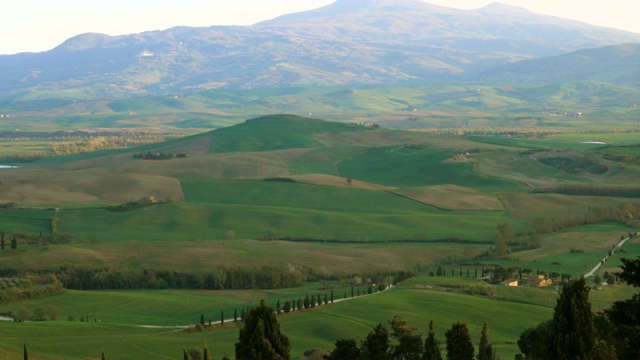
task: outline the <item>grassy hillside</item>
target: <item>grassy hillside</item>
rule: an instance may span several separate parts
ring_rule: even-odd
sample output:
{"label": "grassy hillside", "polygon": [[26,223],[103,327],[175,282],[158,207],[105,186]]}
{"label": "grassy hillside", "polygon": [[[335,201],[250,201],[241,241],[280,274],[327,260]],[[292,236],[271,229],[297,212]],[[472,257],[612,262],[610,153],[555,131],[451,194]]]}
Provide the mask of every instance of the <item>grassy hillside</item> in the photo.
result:
{"label": "grassy hillside", "polygon": [[[225,128],[151,145],[52,158],[17,168],[0,170],[0,229],[8,238],[19,237],[18,249],[0,251],[0,266],[7,276],[76,267],[98,269],[105,284],[118,275],[162,270],[202,280],[242,272],[274,275],[291,274],[313,282],[291,289],[207,292],[199,290],[64,291],[56,295],[0,304],[0,312],[51,306],[62,309],[59,322],[0,323],[0,355],[19,356],[26,341],[34,358],[96,358],[102,346],[110,357],[177,358],[185,347],[200,346],[205,337],[216,358],[232,354],[238,328],[232,323],[208,333],[183,333],[170,329],[141,328],[136,325],[187,325],[196,322],[202,312],[217,320],[221,309],[230,319],[233,309],[267,298],[269,302],[303,296],[326,286],[339,286],[341,296],[351,285],[372,282],[404,270],[422,269],[422,273],[391,292],[281,317],[284,331],[292,338],[294,358],[311,348],[331,348],[338,337],[363,338],[377,322],[385,322],[398,313],[425,334],[427,321],[435,319],[439,340],[454,320],[466,321],[477,338],[486,319],[501,357],[510,358],[518,351],[515,342],[522,331],[550,317],[557,294],[553,289],[502,288],[458,275],[484,267],[524,268],[580,277],[598,263],[621,235],[638,230],[624,224],[609,222],[571,228],[539,236],[540,247],[525,250],[510,243],[511,251],[497,258],[487,257],[499,224],[510,224],[517,233],[527,233],[537,217],[583,216],[590,208],[638,203],[638,199],[534,193],[530,189],[561,185],[628,186],[640,175],[634,133],[560,134],[530,138],[515,136],[467,136],[451,132],[444,134],[391,130],[290,116],[268,116]],[[593,295],[598,310],[631,293],[618,284]],[[161,202],[114,211],[107,208],[153,197]],[[133,159],[139,153],[186,154],[166,160]],[[474,91],[453,86],[442,93],[443,98],[458,92],[461,103]],[[617,254],[599,271],[617,271],[621,263]],[[192,104],[176,99],[156,105],[190,108]],[[486,91],[495,106],[509,102],[496,92]],[[625,246],[626,255],[634,257],[639,250],[636,239]],[[88,314],[101,322],[83,323],[66,319]],[[445,266],[446,278],[428,277],[428,271]],[[143,106],[135,101],[122,101],[121,106]],[[362,95],[357,91],[345,95],[346,99]],[[581,144],[587,141],[602,141],[608,144]],[[606,171],[590,171],[591,165]]]}
{"label": "grassy hillside", "polygon": [[313,119],[302,119],[298,117],[285,115],[281,116],[268,116],[249,120],[243,124],[221,129],[213,133],[214,139],[211,149],[212,153],[235,152],[252,152],[299,148],[319,147],[324,144],[316,137],[321,134],[331,132],[351,131],[362,130],[361,128],[344,124]]}
{"label": "grassy hillside", "polygon": [[[230,306],[232,302],[252,303],[258,300],[250,297],[266,294],[204,293],[185,292],[161,293],[137,291],[120,293],[70,292],[51,298],[50,301],[25,303],[29,308],[53,303],[65,309],[73,309],[80,316],[84,310],[92,318],[96,317],[102,321],[88,323],[72,322],[62,319],[56,322],[41,322],[18,324],[0,324],[0,334],[11,333],[11,337],[2,336],[1,346],[7,354],[13,354],[22,349],[22,343],[26,341],[34,358],[44,355],[74,359],[92,356],[92,350],[103,348],[109,356],[148,356],[152,353],[159,358],[175,358],[181,353],[182,347],[200,346],[205,338],[215,358],[233,354],[233,343],[237,340],[238,327],[230,321],[232,313],[224,326],[216,326],[214,332],[183,334],[171,329],[148,329],[125,324],[135,324],[147,321],[187,324],[179,321],[182,315],[191,323],[199,318],[199,313],[210,308],[215,321],[219,316],[219,309]],[[359,298],[353,300],[286,315],[280,317],[283,332],[290,337],[292,345],[292,357],[299,358],[304,350],[315,348],[330,349],[339,337],[352,337],[361,340],[377,322],[385,323],[395,315],[401,315],[423,335],[427,333],[426,324],[431,320],[435,321],[437,338],[444,340],[444,331],[456,320],[467,322],[476,342],[479,337],[481,326],[487,319],[487,309],[492,309],[490,324],[493,339],[497,344],[500,356],[511,357],[517,350],[514,345],[515,335],[528,327],[536,325],[540,320],[551,316],[551,309],[546,306],[475,297],[461,293],[420,289],[415,281],[399,289],[378,295]],[[74,335],[76,347],[63,347],[56,344],[64,343],[58,334]],[[268,295],[268,302],[272,305],[279,296],[275,293]],[[288,296],[304,296],[300,290]],[[170,315],[171,320],[157,320]],[[176,314],[176,308],[184,309]]]}

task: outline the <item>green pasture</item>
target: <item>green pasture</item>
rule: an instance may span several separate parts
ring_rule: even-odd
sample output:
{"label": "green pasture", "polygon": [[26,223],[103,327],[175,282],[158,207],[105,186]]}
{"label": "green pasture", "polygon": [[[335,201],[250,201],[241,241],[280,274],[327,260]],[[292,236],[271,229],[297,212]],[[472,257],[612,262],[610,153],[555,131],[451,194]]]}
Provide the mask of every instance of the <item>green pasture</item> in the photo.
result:
{"label": "green pasture", "polygon": [[[507,193],[499,195],[501,200],[507,209],[510,216],[515,218],[532,220],[537,217],[551,217],[574,216],[586,214],[590,207],[597,207],[616,206],[628,202],[637,202],[639,199],[625,198],[616,198],[596,196],[575,196],[559,194],[533,193]],[[605,230],[613,226],[623,232],[628,228],[625,226],[617,226],[608,224],[597,227],[590,227],[578,228],[578,231],[592,231],[596,229]]]}
{"label": "green pasture", "polygon": [[[268,304],[275,309],[278,300],[284,305],[285,301],[320,294],[323,301],[325,293],[329,298],[331,289],[321,289],[321,283],[311,281],[303,286],[285,289],[263,290],[143,290],[105,291],[88,291],[64,290],[58,294],[12,303],[0,304],[0,312],[12,312],[16,314],[22,309],[27,309],[31,314],[37,308],[45,308],[52,305],[60,309],[58,322],[68,322],[71,316],[75,321],[79,321],[81,316],[90,318],[90,322],[103,322],[113,324],[151,326],[193,326],[199,322],[201,314],[205,316],[205,321],[219,322],[223,311],[225,322],[232,322],[235,309],[239,318],[243,309],[255,305],[262,299],[268,300]],[[336,287],[334,291],[334,300],[343,298],[344,292],[350,295],[351,287]],[[363,296],[368,287],[367,285],[355,286]]]}
{"label": "green pasture", "polygon": [[269,151],[283,149],[320,147],[324,144],[314,136],[322,133],[347,131],[352,132],[366,130],[362,127],[352,126],[341,123],[330,122],[314,119],[302,119],[297,117],[281,115],[279,116],[271,116],[254,119],[241,124],[216,130],[213,134],[213,143],[211,149],[211,153]]}
{"label": "green pasture", "polygon": [[[255,191],[241,183],[209,182],[193,182],[187,185],[193,195],[193,201],[198,201],[198,195],[209,199],[207,203],[170,203],[127,211],[115,212],[102,208],[73,207],[61,208],[56,213],[53,209],[11,210],[0,212],[0,229],[7,231],[24,231],[36,233],[50,231],[50,219],[55,216],[58,220],[58,232],[71,234],[76,240],[93,241],[166,240],[183,240],[199,238],[218,238],[230,231],[235,232],[237,238],[260,239],[267,232],[276,233],[281,238],[357,241],[411,240],[417,236],[430,239],[443,239],[453,237],[475,241],[486,241],[492,236],[497,224],[507,222],[519,227],[517,222],[496,211],[445,211],[386,192],[324,187],[300,184],[260,183]],[[239,197],[235,199],[221,191],[215,193],[218,185],[223,189],[230,190]],[[261,190],[274,190],[273,197]],[[306,203],[308,198],[317,200]]]}
{"label": "green pasture", "polygon": [[302,154],[289,161],[290,172],[294,175],[305,174],[327,174],[336,176],[340,176],[338,164],[344,160],[360,154],[367,149],[363,147],[353,146],[334,146],[330,147],[316,148]]}
{"label": "green pasture", "polygon": [[[331,349],[338,338],[352,337],[359,341],[379,322],[385,324],[395,315],[400,315],[423,335],[427,334],[427,325],[430,320],[435,321],[437,338],[444,342],[444,333],[455,320],[468,323],[474,342],[479,342],[481,328],[485,321],[489,322],[492,341],[496,341],[499,355],[510,359],[518,350],[515,341],[523,330],[551,317],[552,309],[542,306],[507,302],[455,293],[417,289],[400,289],[326,306],[319,306],[312,310],[301,311],[279,317],[283,331],[292,341],[292,358],[299,358],[306,349],[318,348]],[[23,343],[27,343],[32,357],[61,357],[71,359],[81,359],[89,356],[98,358],[102,347],[108,357],[128,358],[153,356],[157,358],[175,358],[181,356],[182,348],[200,346],[205,338],[214,358],[222,357],[225,353],[233,357],[233,344],[237,339],[238,325],[228,321],[224,326],[215,326],[212,332],[186,334],[170,329],[152,329],[108,322],[102,319],[98,322],[80,323],[62,319],[55,322],[0,323],[0,352],[17,355],[21,353]],[[116,305],[113,310],[122,309],[122,318],[139,310],[136,306]],[[147,302],[147,306],[155,308],[154,297]],[[111,307],[110,302],[103,302],[104,306]],[[108,293],[106,298],[114,299]],[[145,296],[139,292],[136,296]],[[90,313],[91,321],[95,321]]]}
{"label": "green pasture", "polygon": [[[497,136],[469,136],[469,140],[505,146],[517,147],[525,149],[557,149],[586,150],[606,150],[610,146],[626,146],[640,144],[640,136],[636,133],[604,133],[600,132],[594,133],[578,133],[563,133],[553,134],[543,138],[505,137]],[[598,144],[601,142],[605,144]]]}
{"label": "green pasture", "polygon": [[443,214],[447,213],[433,207],[402,197],[390,192],[320,186],[280,181],[216,181],[184,180],[181,183],[185,193],[186,201],[190,203],[205,203],[215,205],[229,204],[238,205],[280,207],[286,208],[309,209],[336,213],[400,214],[418,213],[425,214]]}
{"label": "green pasture", "polygon": [[466,162],[453,162],[452,158],[454,154],[450,152],[430,149],[422,149],[418,150],[401,147],[385,147],[374,149],[354,158],[340,163],[340,168],[342,176],[374,183],[391,186],[422,186],[450,184],[464,186],[487,191],[520,191],[523,187],[518,184],[504,179],[478,174],[473,171],[473,164]]}
{"label": "green pasture", "polygon": [[93,242],[56,245],[19,245],[17,251],[6,250],[0,253],[0,264],[6,269],[56,270],[61,266],[82,266],[100,269],[122,270],[148,268],[152,270],[167,270],[190,274],[213,274],[219,276],[230,269],[258,273],[266,266],[281,272],[295,270],[301,274],[308,274],[309,278],[335,279],[361,277],[373,277],[403,270],[408,271],[418,264],[433,264],[445,261],[451,256],[460,257],[474,256],[487,250],[488,244],[424,243],[418,242],[386,243],[361,243],[265,241],[233,239],[233,234],[229,233],[226,240],[200,240],[180,241],[168,240],[113,242]]}

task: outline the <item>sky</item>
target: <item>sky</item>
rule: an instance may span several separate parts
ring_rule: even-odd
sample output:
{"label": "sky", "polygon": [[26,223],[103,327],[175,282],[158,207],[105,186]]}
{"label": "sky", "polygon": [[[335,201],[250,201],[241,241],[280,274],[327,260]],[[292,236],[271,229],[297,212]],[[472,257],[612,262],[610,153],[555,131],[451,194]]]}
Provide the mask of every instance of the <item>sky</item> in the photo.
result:
{"label": "sky", "polygon": [[[308,10],[331,4],[334,0],[112,0],[3,0],[0,4],[0,54],[12,54],[20,52],[38,52],[52,49],[69,38],[82,33],[93,32],[111,35],[119,35],[166,29],[176,26],[249,25],[285,14]],[[499,2],[522,7],[537,13],[577,20],[596,25],[616,28],[640,33],[640,22],[638,18],[640,3],[635,0],[500,0]],[[429,3],[456,8],[475,9],[489,4],[497,0],[428,0]]]}

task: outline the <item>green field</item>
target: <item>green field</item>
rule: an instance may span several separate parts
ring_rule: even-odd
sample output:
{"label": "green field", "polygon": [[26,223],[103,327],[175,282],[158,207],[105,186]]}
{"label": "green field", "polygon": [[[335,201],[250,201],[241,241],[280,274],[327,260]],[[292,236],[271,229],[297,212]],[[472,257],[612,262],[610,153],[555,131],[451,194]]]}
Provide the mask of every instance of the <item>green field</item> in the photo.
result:
{"label": "green field", "polygon": [[[519,237],[532,229],[536,218],[580,217],[595,207],[632,208],[638,199],[587,195],[579,196],[531,192],[535,188],[578,185],[601,187],[633,185],[640,174],[640,165],[620,162],[614,155],[637,157],[635,133],[556,133],[537,139],[496,136],[466,136],[464,131],[444,130],[448,126],[485,126],[489,118],[503,124],[566,121],[567,128],[575,128],[588,119],[524,118],[528,99],[555,89],[532,89],[528,94],[485,88],[482,96],[467,87],[452,86],[427,93],[434,103],[424,109],[404,111],[413,101],[401,99],[428,95],[417,87],[392,101],[387,87],[365,102],[373,90],[366,88],[329,95],[318,89],[313,96],[326,98],[325,109],[347,103],[384,114],[337,123],[293,116],[270,116],[243,122],[237,120],[251,109],[229,115],[200,114],[181,122],[176,118],[199,110],[199,102],[214,102],[233,113],[233,102],[250,100],[256,108],[277,107],[310,94],[283,90],[259,100],[240,91],[226,97],[215,91],[200,94],[194,99],[128,99],[102,105],[112,113],[98,116],[105,126],[118,113],[131,111],[154,120],[159,127],[206,123],[207,116],[238,124],[157,144],[49,158],[17,168],[0,170],[0,229],[8,240],[18,236],[18,249],[0,251],[0,267],[4,278],[24,276],[34,280],[54,271],[71,284],[61,269],[75,267],[99,270],[102,291],[65,290],[58,294],[0,304],[0,312],[55,306],[61,310],[59,321],[0,323],[0,356],[19,357],[26,342],[34,358],[98,358],[102,347],[109,358],[180,358],[183,347],[200,346],[205,338],[215,357],[232,356],[239,325],[229,323],[204,333],[185,333],[173,328],[143,328],[138,325],[174,326],[195,324],[201,313],[217,322],[221,310],[229,320],[234,312],[265,298],[270,304],[324,291],[327,286],[336,287],[336,297],[342,297],[355,283],[362,292],[370,282],[388,281],[396,272],[419,270],[419,275],[386,293],[280,317],[284,332],[291,337],[293,358],[312,348],[330,349],[339,337],[363,339],[374,325],[400,315],[424,335],[429,321],[435,320],[439,340],[454,320],[466,321],[476,342],[484,321],[488,321],[500,358],[511,358],[519,351],[515,342],[522,331],[551,317],[557,294],[556,285],[541,289],[525,286],[513,288],[489,284],[465,275],[481,268],[525,268],[576,277],[586,273],[602,259],[622,235],[637,231],[634,215],[614,223],[610,220],[539,234],[539,247],[523,250],[514,244],[501,257],[489,258],[499,224],[510,224]],[[163,271],[196,279],[191,290],[184,285],[162,290],[162,280],[150,284],[161,289],[122,289],[111,287],[119,275]],[[297,281],[274,280],[273,284],[303,284],[293,288],[257,289],[253,280],[212,292],[209,278],[229,279],[235,273],[295,276]],[[618,284],[593,292],[594,308],[603,309],[616,300],[630,297],[634,289]],[[621,256],[640,256],[637,239],[632,240],[597,273],[619,271]],[[424,123],[429,118],[440,131],[404,131],[365,126],[369,122],[404,125]],[[168,160],[134,160],[139,153],[185,154]],[[113,212],[106,207],[129,203],[147,205]],[[486,115],[501,107],[521,109],[511,114]],[[427,276],[441,265],[446,269],[446,277]],[[163,119],[157,113],[172,109],[183,113]],[[468,111],[453,117],[449,111],[462,107]],[[588,145],[582,141],[604,141],[611,145]],[[77,321],[88,314],[93,322]],[[74,118],[65,116],[61,123],[68,124]],[[319,105],[307,97],[304,103]]]}
{"label": "green field", "polygon": [[[52,297],[52,301],[41,301],[40,304],[56,304],[79,313],[85,309],[92,321],[97,317],[100,321],[86,323],[64,319],[55,322],[11,323],[0,323],[0,346],[8,354],[18,354],[26,340],[34,358],[45,355],[73,359],[94,356],[91,349],[99,353],[101,347],[109,356],[128,358],[133,356],[144,357],[154,354],[160,358],[174,358],[180,355],[182,348],[200,346],[204,337],[215,358],[233,354],[233,344],[237,338],[238,327],[230,321],[223,326],[214,326],[214,332],[183,334],[171,329],[148,329],[126,324],[140,324],[165,316],[172,316],[165,323],[174,324],[182,315],[189,319],[178,324],[189,324],[193,318],[199,319],[198,310],[190,312],[178,309],[223,307],[233,301],[247,303],[247,294],[176,292],[105,292],[70,292]],[[444,331],[456,320],[467,322],[474,338],[479,336],[482,324],[489,319],[493,340],[497,343],[499,356],[512,357],[517,350],[514,343],[520,331],[537,324],[540,320],[552,316],[550,307],[483,298],[452,292],[426,290],[409,285],[380,295],[358,298],[346,302],[320,306],[314,309],[281,316],[282,330],[291,338],[293,358],[299,358],[304,350],[315,348],[330,349],[339,337],[352,337],[361,340],[377,322],[385,323],[395,315],[403,316],[411,326],[415,326],[422,334],[426,334],[426,325],[431,319],[436,323],[437,337],[444,340]],[[62,334],[75,337],[76,347],[60,346]],[[219,310],[215,309],[214,316],[219,318]],[[37,302],[26,303],[37,307]],[[98,313],[90,309],[101,308]]]}

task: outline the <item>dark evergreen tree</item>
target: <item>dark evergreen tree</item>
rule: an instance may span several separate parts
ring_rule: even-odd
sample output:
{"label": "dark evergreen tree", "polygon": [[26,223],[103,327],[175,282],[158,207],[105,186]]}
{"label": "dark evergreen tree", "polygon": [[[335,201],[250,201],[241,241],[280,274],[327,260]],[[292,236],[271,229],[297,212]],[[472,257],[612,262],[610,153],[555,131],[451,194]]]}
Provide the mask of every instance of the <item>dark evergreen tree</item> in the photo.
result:
{"label": "dark evergreen tree", "polygon": [[310,303],[309,303],[311,308],[315,308],[316,304],[316,300],[315,295],[312,295],[310,299]]}
{"label": "dark evergreen tree", "polygon": [[495,354],[494,349],[492,345],[489,341],[489,331],[487,322],[485,322],[481,334],[481,338],[478,351],[478,355],[477,360],[495,360]]}
{"label": "dark evergreen tree", "polygon": [[322,305],[322,300],[321,295],[319,292],[317,295],[317,305]]}
{"label": "dark evergreen tree", "polygon": [[326,293],[324,295],[324,303],[325,305],[328,304],[328,297]]}
{"label": "dark evergreen tree", "polygon": [[331,289],[330,298],[331,303],[334,303],[334,293],[333,289]]}
{"label": "dark evergreen tree", "polygon": [[369,285],[368,289],[367,290],[367,294],[371,294],[373,293],[373,289],[372,285]]}
{"label": "dark evergreen tree", "polygon": [[540,324],[536,327],[527,329],[521,334],[517,343],[520,350],[525,355],[525,359],[530,360],[546,360],[546,356],[545,351],[547,347],[546,343],[549,338],[548,332],[550,332],[551,320],[549,320]]}
{"label": "dark evergreen tree", "polygon": [[352,285],[351,290],[351,296],[353,299],[354,295],[354,288]]}
{"label": "dark evergreen tree", "polygon": [[237,322],[238,318],[237,308],[234,308],[234,312],[233,319],[234,317],[234,322]]}
{"label": "dark evergreen tree", "polygon": [[548,336],[546,356],[552,359],[565,360],[583,360],[592,359],[596,342],[591,305],[588,298],[589,294],[589,289],[584,278],[580,278],[572,283],[564,286],[561,293],[554,310],[554,314]]}
{"label": "dark evergreen tree", "polygon": [[280,301],[278,298],[276,305],[276,313],[279,314],[281,313],[281,308]]}
{"label": "dark evergreen tree", "polygon": [[405,320],[396,315],[389,322],[391,329],[390,337],[396,340],[397,344],[392,347],[391,355],[394,359],[413,360],[417,360],[421,359],[423,352],[422,340],[421,335],[415,333],[416,329],[408,326]]}
{"label": "dark evergreen tree", "polygon": [[204,327],[205,323],[205,319],[204,314],[201,314],[200,319],[200,325],[201,323]]}
{"label": "dark evergreen tree", "polygon": [[211,353],[207,346],[206,341],[206,339],[203,343],[203,360],[212,360]]}
{"label": "dark evergreen tree", "polygon": [[11,250],[16,250],[17,248],[17,241],[15,237],[15,235],[12,239],[11,244]]}
{"label": "dark evergreen tree", "polygon": [[423,360],[442,360],[441,351],[440,352],[439,342],[435,338],[434,325],[433,321],[430,321],[429,326],[429,331],[428,336],[424,344],[424,349]]}
{"label": "dark evergreen tree", "polygon": [[29,357],[27,348],[26,343],[24,343],[23,350],[23,359],[25,360],[29,360]]}
{"label": "dark evergreen tree", "polygon": [[224,323],[224,312],[225,311],[221,310],[220,317],[220,322],[222,326]]}
{"label": "dark evergreen tree", "polygon": [[302,309],[303,305],[303,302],[301,298],[299,298],[297,302],[297,306],[295,307],[299,310]]}
{"label": "dark evergreen tree", "polygon": [[[612,338],[617,341],[611,341],[616,348],[617,355],[620,360],[632,360],[640,359],[640,294],[635,294],[632,298],[627,300],[614,302],[612,306],[604,311],[614,330],[606,329],[600,332],[612,333]],[[624,279],[628,284],[636,287],[640,287],[640,256],[637,260],[625,259],[621,259],[624,265],[620,278]],[[615,278],[612,274],[608,278]]]}
{"label": "dark evergreen tree", "polygon": [[389,335],[386,328],[383,324],[379,323],[367,336],[362,343],[360,354],[360,359],[375,359],[379,360],[390,359],[391,357],[389,353],[390,344]]}
{"label": "dark evergreen tree", "polygon": [[471,340],[468,329],[466,324],[458,321],[453,323],[451,329],[445,332],[446,341],[447,359],[450,360],[474,360],[474,347]]}
{"label": "dark evergreen tree", "polygon": [[190,360],[189,355],[187,352],[186,348],[183,348],[183,360]]}
{"label": "dark evergreen tree", "polygon": [[291,305],[290,301],[285,301],[283,311],[284,309],[284,313],[289,313],[291,310]]}
{"label": "dark evergreen tree", "polygon": [[101,360],[107,360],[106,355],[103,349],[101,349]]}
{"label": "dark evergreen tree", "polygon": [[255,359],[272,360],[290,359],[290,342],[287,336],[281,333],[279,324],[274,310],[266,305],[263,299],[259,306],[252,308],[248,313],[243,327],[239,332],[239,341],[235,345],[236,360],[251,360]]}
{"label": "dark evergreen tree", "polygon": [[304,307],[305,309],[309,309],[310,305],[310,299],[308,295],[307,294],[304,300]]}
{"label": "dark evergreen tree", "polygon": [[353,360],[359,358],[360,352],[355,339],[338,339],[335,344],[334,350],[328,355],[326,357],[327,360]]}

